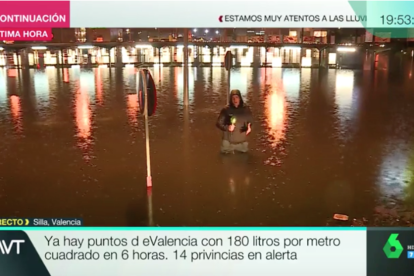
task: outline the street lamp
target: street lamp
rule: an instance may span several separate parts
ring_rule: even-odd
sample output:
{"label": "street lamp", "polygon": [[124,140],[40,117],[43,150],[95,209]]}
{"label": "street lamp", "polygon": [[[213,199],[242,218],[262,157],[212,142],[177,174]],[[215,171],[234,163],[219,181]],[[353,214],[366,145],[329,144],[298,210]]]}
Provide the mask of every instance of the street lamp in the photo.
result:
{"label": "street lamp", "polygon": [[219,34],[219,31],[217,29],[216,34]]}
{"label": "street lamp", "polygon": [[205,33],[208,33],[210,31],[206,30],[205,29]]}
{"label": "street lamp", "polygon": [[193,29],[193,32],[197,32],[197,29]]}

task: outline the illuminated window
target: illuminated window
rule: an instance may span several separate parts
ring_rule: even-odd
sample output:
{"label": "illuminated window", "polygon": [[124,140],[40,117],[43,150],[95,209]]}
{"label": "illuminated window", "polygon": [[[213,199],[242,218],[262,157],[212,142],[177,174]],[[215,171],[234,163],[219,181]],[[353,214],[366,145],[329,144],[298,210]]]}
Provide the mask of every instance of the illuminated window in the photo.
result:
{"label": "illuminated window", "polygon": [[314,31],[314,36],[317,37],[326,37],[327,35],[327,31]]}
{"label": "illuminated window", "polygon": [[120,29],[118,31],[118,36],[117,40],[120,42],[123,42],[124,38],[123,40],[123,31],[124,30]]}
{"label": "illuminated window", "polygon": [[297,31],[289,31],[289,36],[291,36],[296,37],[297,35]]}
{"label": "illuminated window", "polygon": [[336,53],[329,53],[328,57],[328,61],[329,65],[336,65],[336,60],[337,56]]}
{"label": "illuminated window", "polygon": [[85,42],[86,40],[86,29],[84,28],[76,28],[75,31],[75,36],[77,41],[80,42]]}

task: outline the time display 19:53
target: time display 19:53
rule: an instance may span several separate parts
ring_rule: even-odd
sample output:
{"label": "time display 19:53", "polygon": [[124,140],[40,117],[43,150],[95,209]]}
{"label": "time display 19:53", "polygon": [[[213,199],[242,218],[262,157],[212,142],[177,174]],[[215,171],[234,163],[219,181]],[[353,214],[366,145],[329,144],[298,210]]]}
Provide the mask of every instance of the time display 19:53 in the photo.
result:
{"label": "time display 19:53", "polygon": [[384,15],[380,17],[383,25],[408,25],[406,26],[411,25],[414,23],[414,16],[410,15],[395,15],[397,16],[389,15]]}

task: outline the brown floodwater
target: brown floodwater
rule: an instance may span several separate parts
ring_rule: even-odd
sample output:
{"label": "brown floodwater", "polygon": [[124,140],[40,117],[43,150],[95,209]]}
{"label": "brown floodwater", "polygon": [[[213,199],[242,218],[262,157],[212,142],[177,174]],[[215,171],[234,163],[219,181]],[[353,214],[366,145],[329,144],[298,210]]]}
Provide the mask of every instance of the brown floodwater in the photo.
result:
{"label": "brown floodwater", "polygon": [[151,194],[147,193],[144,124],[139,108],[135,91],[137,68],[60,69],[48,68],[43,70],[20,71],[0,69],[0,208],[2,217],[82,217],[87,226],[136,226],[143,225],[178,226],[273,226],[322,225],[336,213],[369,218],[378,206],[390,200],[407,206],[414,202],[414,82],[409,73],[392,75],[379,71],[373,73],[365,71],[261,68],[243,68],[232,70],[231,88],[241,90],[246,102],[251,106],[255,119],[251,136],[249,154],[219,155],[221,133],[214,127],[219,110],[226,104],[227,72],[221,68],[191,68],[189,78],[190,105],[187,109],[183,105],[183,68],[153,68],[153,75],[158,87],[158,111],[150,120],[150,137],[153,186]]}

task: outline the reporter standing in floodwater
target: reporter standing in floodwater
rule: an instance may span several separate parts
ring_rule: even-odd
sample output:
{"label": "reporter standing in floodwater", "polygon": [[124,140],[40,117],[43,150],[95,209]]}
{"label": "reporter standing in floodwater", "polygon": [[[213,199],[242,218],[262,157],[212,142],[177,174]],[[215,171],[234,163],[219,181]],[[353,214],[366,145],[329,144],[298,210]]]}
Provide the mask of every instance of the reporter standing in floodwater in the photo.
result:
{"label": "reporter standing in floodwater", "polygon": [[245,105],[243,99],[239,90],[232,90],[230,94],[229,105],[221,110],[220,114],[217,120],[216,125],[223,133],[221,149],[221,153],[230,153],[236,151],[246,153],[248,150],[248,136],[251,132],[252,120],[252,114],[249,107]]}

